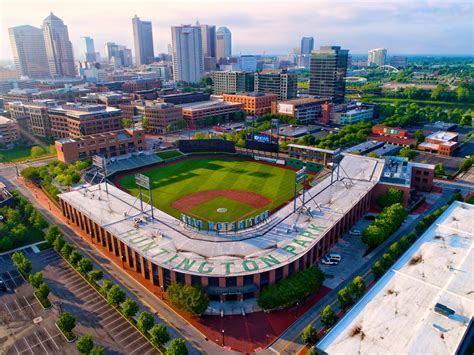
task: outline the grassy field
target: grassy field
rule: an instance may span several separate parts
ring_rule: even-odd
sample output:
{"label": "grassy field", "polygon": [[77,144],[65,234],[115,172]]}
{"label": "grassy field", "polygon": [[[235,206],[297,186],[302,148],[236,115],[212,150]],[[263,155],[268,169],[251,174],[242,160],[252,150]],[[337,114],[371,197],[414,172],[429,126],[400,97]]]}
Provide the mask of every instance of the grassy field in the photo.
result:
{"label": "grassy field", "polygon": [[[271,203],[257,210],[251,205],[223,196],[219,196],[195,206],[188,213],[205,220],[218,222],[227,221],[234,221],[240,218],[253,216],[266,210],[270,210],[280,205],[292,197],[294,192],[295,171],[252,161],[243,161],[221,158],[193,158],[143,172],[145,175],[149,176],[152,183],[152,190],[154,205],[169,214],[179,218],[182,212],[172,207],[173,202],[183,197],[199,192],[211,190],[238,190],[256,193],[270,199]],[[133,194],[137,196],[138,190],[135,185],[133,174],[119,178],[119,184]],[[217,212],[217,208],[226,208],[228,212]]]}
{"label": "grassy field", "polygon": [[166,151],[158,152],[157,155],[164,160],[169,159],[183,155],[182,153],[177,150],[170,150]]}
{"label": "grassy field", "polygon": [[[15,147],[15,148],[7,150],[0,150],[0,162],[17,162],[25,160],[32,159],[31,154],[31,147]],[[40,157],[45,157],[51,154],[47,153],[49,152],[47,152]]]}

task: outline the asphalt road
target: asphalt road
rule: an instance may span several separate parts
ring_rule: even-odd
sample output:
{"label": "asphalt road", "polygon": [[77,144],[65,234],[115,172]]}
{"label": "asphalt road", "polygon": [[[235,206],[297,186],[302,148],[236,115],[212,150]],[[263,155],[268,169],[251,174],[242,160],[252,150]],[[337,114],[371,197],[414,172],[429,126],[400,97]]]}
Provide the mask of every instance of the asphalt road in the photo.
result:
{"label": "asphalt road", "polygon": [[[33,195],[17,181],[16,170],[14,165],[10,164],[0,165],[0,181],[4,182],[8,187],[17,190],[30,201],[34,206],[45,218],[51,224],[57,224],[62,230],[66,239],[78,248],[81,253],[92,260],[96,267],[104,272],[104,277],[110,279],[114,282],[120,284],[130,297],[134,298],[145,308],[156,315],[157,322],[160,322],[167,326],[169,332],[172,337],[179,337],[185,339],[190,354],[196,354],[205,353],[212,354],[223,352],[222,348],[213,342],[206,340],[204,335],[166,305],[159,298],[133,279],[132,277],[79,237],[65,224],[61,221],[56,219],[50,212],[37,203]],[[20,170],[27,166],[38,166],[43,164],[49,160],[44,160],[40,162],[25,163],[17,164],[18,170]]]}

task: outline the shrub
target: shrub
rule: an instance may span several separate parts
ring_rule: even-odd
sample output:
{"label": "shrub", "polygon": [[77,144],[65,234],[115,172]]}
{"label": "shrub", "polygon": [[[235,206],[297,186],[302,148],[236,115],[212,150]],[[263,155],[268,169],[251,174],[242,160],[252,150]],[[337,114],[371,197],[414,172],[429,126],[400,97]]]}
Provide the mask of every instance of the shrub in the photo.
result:
{"label": "shrub", "polygon": [[398,243],[399,242],[394,242],[389,248],[387,252],[392,258],[392,259],[396,260],[402,253],[402,251]]}
{"label": "shrub", "polygon": [[82,257],[77,263],[77,268],[80,273],[84,275],[86,275],[91,271],[93,270],[93,265],[90,259]]}
{"label": "shrub", "polygon": [[53,244],[52,244],[55,251],[59,253],[64,245],[66,243],[61,235],[58,235],[53,242]]}
{"label": "shrub", "polygon": [[29,273],[30,274],[32,267],[31,263],[25,256],[22,252],[14,252],[12,256],[12,260],[15,265],[27,280],[28,278]]}
{"label": "shrub", "polygon": [[93,270],[89,272],[89,277],[90,281],[97,283],[97,282],[103,278],[103,272],[100,270]]}
{"label": "shrub", "polygon": [[321,318],[321,322],[324,326],[329,327],[333,326],[337,321],[337,317],[334,311],[330,305],[327,305],[326,307],[321,310],[320,314]]}
{"label": "shrub", "polygon": [[38,146],[33,146],[31,149],[31,154],[32,158],[37,158],[45,154],[45,151],[42,147]]}
{"label": "shrub", "polygon": [[167,343],[170,339],[170,336],[168,332],[166,327],[162,324],[158,324],[154,326],[149,330],[150,336],[150,338],[153,344],[157,346],[162,346]]}
{"label": "shrub", "polygon": [[78,341],[76,345],[76,348],[79,353],[89,355],[91,352],[94,346],[93,344],[93,340],[91,335],[83,335]]}
{"label": "shrub", "polygon": [[306,344],[315,344],[318,340],[318,333],[316,329],[310,323],[308,326],[304,328],[301,338],[302,341]]}
{"label": "shrub", "polygon": [[383,209],[379,215],[375,218],[374,222],[362,231],[362,241],[367,244],[369,248],[373,248],[379,245],[398,229],[406,218],[407,214],[401,203],[396,203]]}
{"label": "shrub", "polygon": [[131,299],[126,299],[121,305],[121,311],[124,316],[128,318],[132,318],[135,316],[139,309],[139,305],[138,304],[135,300]]}
{"label": "shrub", "polygon": [[347,308],[353,304],[353,301],[352,296],[350,291],[347,287],[343,287],[338,293],[338,300],[342,306],[340,307],[344,309]]}
{"label": "shrub", "polygon": [[91,355],[104,355],[105,353],[105,349],[103,347],[99,346],[94,346],[91,351],[90,354]]}
{"label": "shrub", "polygon": [[172,339],[165,353],[167,355],[186,355],[189,353],[188,352],[185,341],[183,339],[179,338],[174,338],[176,339]]}
{"label": "shrub", "polygon": [[385,253],[380,260],[380,262],[384,270],[388,270],[394,262],[393,258],[387,253]]}
{"label": "shrub", "polygon": [[353,280],[349,286],[349,289],[352,295],[357,299],[361,297],[364,293],[366,288],[366,285],[364,279],[360,276],[356,276]]}
{"label": "shrub", "polygon": [[201,314],[207,309],[209,301],[208,297],[203,288],[199,286],[183,285],[174,283],[168,286],[166,293],[173,304],[177,307],[186,311],[191,314]]}
{"label": "shrub", "polygon": [[74,328],[76,324],[76,320],[74,316],[70,313],[69,312],[65,312],[61,314],[56,322],[57,326],[63,331],[68,339],[72,338],[73,336],[72,331]]}
{"label": "shrub", "polygon": [[69,258],[74,249],[72,245],[68,242],[65,242],[63,246],[60,251],[61,255],[65,257],[66,259],[70,259]]}
{"label": "shrub", "polygon": [[379,279],[385,273],[385,269],[382,266],[380,261],[376,261],[378,262],[375,262],[371,269],[373,275],[375,279]]}
{"label": "shrub", "polygon": [[313,267],[297,272],[288,278],[284,279],[273,285],[267,286],[262,290],[258,299],[258,305],[264,309],[270,309],[282,306],[285,307],[289,307],[298,302],[319,291],[324,280],[324,275],[320,269],[316,267]]}
{"label": "shrub", "polygon": [[112,305],[116,307],[120,305],[121,303],[125,301],[126,297],[126,295],[124,291],[117,285],[113,285],[107,293],[107,302]]}
{"label": "shrub", "polygon": [[110,280],[106,279],[102,282],[102,284],[100,290],[103,295],[106,296],[109,290],[112,288],[113,284]]}
{"label": "shrub", "polygon": [[71,253],[69,257],[69,262],[74,266],[76,266],[81,259],[83,258],[81,254],[76,250],[74,249]]}
{"label": "shrub", "polygon": [[141,312],[138,318],[137,323],[137,327],[142,333],[146,333],[148,331],[153,327],[154,323],[154,317],[151,313],[144,311],[145,312]]}
{"label": "shrub", "polygon": [[31,275],[29,275],[29,281],[32,286],[34,289],[38,289],[43,282],[43,276],[42,272],[36,272],[35,274]]}

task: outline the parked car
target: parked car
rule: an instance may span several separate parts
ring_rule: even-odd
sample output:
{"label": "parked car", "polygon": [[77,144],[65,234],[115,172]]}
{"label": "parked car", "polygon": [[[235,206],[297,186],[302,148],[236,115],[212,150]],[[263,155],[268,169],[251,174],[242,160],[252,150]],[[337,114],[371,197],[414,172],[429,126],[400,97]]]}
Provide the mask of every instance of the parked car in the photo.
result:
{"label": "parked car", "polygon": [[324,256],[328,258],[332,261],[340,262],[341,260],[342,259],[340,254],[338,253],[330,252],[328,253]]}
{"label": "parked car", "polygon": [[374,215],[367,215],[363,218],[366,220],[375,220],[376,216]]}
{"label": "parked car", "polygon": [[328,265],[337,265],[338,263],[338,261],[332,260],[326,256],[321,259],[321,264]]}
{"label": "parked car", "polygon": [[352,229],[354,230],[350,230],[349,233],[350,235],[355,236],[361,236],[361,231],[356,229]]}

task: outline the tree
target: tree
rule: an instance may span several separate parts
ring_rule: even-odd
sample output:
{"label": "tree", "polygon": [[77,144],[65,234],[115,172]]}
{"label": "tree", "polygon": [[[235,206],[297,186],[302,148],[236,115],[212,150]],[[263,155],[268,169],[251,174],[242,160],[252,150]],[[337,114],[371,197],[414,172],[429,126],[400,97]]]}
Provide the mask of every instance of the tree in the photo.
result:
{"label": "tree", "polygon": [[53,242],[53,247],[56,252],[60,252],[65,243],[64,238],[63,240],[62,236],[58,235],[54,241]]}
{"label": "tree", "polygon": [[113,285],[110,289],[107,294],[107,302],[112,305],[116,307],[120,305],[121,303],[125,301],[126,297],[126,295],[124,291],[117,285]]}
{"label": "tree", "polygon": [[373,275],[375,279],[379,279],[383,275],[385,271],[380,262],[381,261],[376,261],[378,262],[375,262],[371,269]]}
{"label": "tree", "polygon": [[124,128],[131,128],[132,124],[132,120],[129,118],[122,118],[122,122],[121,120],[122,126]]}
{"label": "tree", "polygon": [[22,252],[14,252],[12,256],[12,260],[15,265],[18,269],[26,278],[28,274],[30,274],[32,267],[31,263],[25,256]]}
{"label": "tree", "polygon": [[34,274],[29,276],[29,281],[33,288],[36,289],[40,287],[40,286],[43,282],[43,276],[42,272],[37,272]]}
{"label": "tree", "polygon": [[437,163],[435,166],[434,173],[436,177],[441,177],[446,175],[446,174],[443,163]]}
{"label": "tree", "polygon": [[139,305],[138,304],[135,300],[131,299],[126,299],[121,305],[121,310],[123,315],[128,318],[131,318],[135,316],[139,309]]}
{"label": "tree", "polygon": [[80,260],[82,260],[83,257],[82,256],[75,248],[71,253],[69,257],[69,261],[73,266],[77,265]]}
{"label": "tree", "polygon": [[56,323],[60,329],[66,333],[71,333],[74,328],[76,323],[76,319],[75,318],[71,313],[67,312],[63,312],[59,317]]}
{"label": "tree", "polygon": [[148,331],[153,327],[154,323],[154,317],[151,313],[144,311],[142,312],[141,312],[137,320],[137,327],[142,333],[146,333]]}
{"label": "tree", "polygon": [[38,146],[33,146],[31,149],[31,154],[32,158],[37,158],[45,154],[46,153],[44,149],[42,147]]}
{"label": "tree", "polygon": [[357,299],[361,297],[364,293],[366,288],[366,285],[364,279],[360,276],[356,276],[353,280],[349,286],[349,289],[352,295]]}
{"label": "tree", "polygon": [[208,306],[209,300],[207,295],[202,287],[198,286],[176,284],[172,284],[167,288],[166,292],[170,300],[173,304],[179,308],[184,309],[188,312],[192,314],[202,314],[206,310]]}
{"label": "tree", "polygon": [[409,148],[405,147],[406,148],[402,148],[399,153],[399,156],[408,158],[410,161],[414,159],[417,153]]}
{"label": "tree", "polygon": [[302,341],[307,344],[314,344],[317,342],[318,338],[318,333],[316,329],[310,323],[308,326],[304,328],[301,338]]}
{"label": "tree", "polygon": [[107,295],[108,291],[112,288],[113,284],[110,280],[106,279],[102,282],[101,288],[101,292],[105,295]]}
{"label": "tree", "polygon": [[89,278],[91,281],[96,283],[103,278],[103,272],[100,270],[93,270],[89,272]]}
{"label": "tree", "polygon": [[57,225],[51,225],[48,229],[46,234],[45,239],[52,245],[54,241],[58,236],[62,236],[62,232],[61,231]]}
{"label": "tree", "polygon": [[189,353],[188,352],[185,341],[183,339],[179,338],[176,338],[172,339],[165,353],[167,355],[186,355]]}
{"label": "tree", "polygon": [[52,145],[49,145],[48,150],[49,150],[49,154],[54,155],[57,153],[56,150],[56,148],[54,144],[50,144]]}
{"label": "tree", "polygon": [[146,131],[148,131],[149,127],[149,119],[150,118],[146,117],[144,119],[143,117],[142,124],[142,128]]}
{"label": "tree", "polygon": [[60,251],[61,255],[68,259],[73,251],[74,249],[72,245],[68,242],[65,242],[63,246]]}
{"label": "tree", "polygon": [[377,200],[377,204],[382,208],[388,207],[396,203],[403,203],[403,197],[404,193],[403,190],[401,190],[394,188],[389,188],[383,194],[379,196]]}
{"label": "tree", "polygon": [[307,355],[315,355],[316,353],[315,347],[313,345],[308,351],[306,354]]}
{"label": "tree", "polygon": [[334,311],[330,305],[327,305],[326,307],[322,309],[320,313],[321,319],[322,324],[327,327],[331,327],[333,325],[337,322],[337,317]]}
{"label": "tree", "polygon": [[42,282],[39,286],[36,291],[36,293],[39,298],[43,300],[46,300],[50,292],[50,289],[45,282]]}
{"label": "tree", "polygon": [[90,354],[91,355],[104,355],[105,353],[105,349],[103,347],[99,346],[94,346],[91,351]]}
{"label": "tree", "polygon": [[170,340],[170,336],[168,332],[166,327],[162,324],[158,324],[154,326],[149,330],[151,340],[155,345],[160,346],[164,345],[165,344]]}
{"label": "tree", "polygon": [[343,309],[347,308],[353,304],[353,301],[352,296],[350,291],[347,287],[343,287],[338,293],[338,299]]}
{"label": "tree", "polygon": [[398,259],[398,258],[402,253],[404,251],[402,251],[398,242],[394,242],[389,248],[387,252],[392,258],[394,260]]}
{"label": "tree", "polygon": [[422,130],[420,129],[419,129],[415,131],[415,137],[417,141],[418,144],[423,142],[425,139],[425,135],[424,135]]}
{"label": "tree", "polygon": [[23,178],[27,179],[32,181],[38,179],[39,177],[38,173],[38,169],[35,167],[28,167],[23,169],[22,169],[20,173]]}
{"label": "tree", "polygon": [[90,259],[84,257],[77,262],[77,267],[78,271],[84,275],[86,275],[91,271],[93,270],[93,265]]}
{"label": "tree", "polygon": [[78,341],[76,345],[76,348],[79,353],[89,355],[94,347],[93,340],[91,335],[83,335]]}

